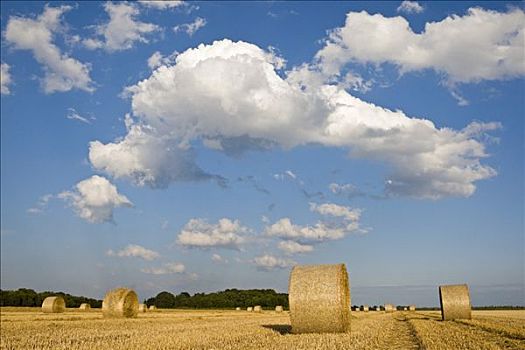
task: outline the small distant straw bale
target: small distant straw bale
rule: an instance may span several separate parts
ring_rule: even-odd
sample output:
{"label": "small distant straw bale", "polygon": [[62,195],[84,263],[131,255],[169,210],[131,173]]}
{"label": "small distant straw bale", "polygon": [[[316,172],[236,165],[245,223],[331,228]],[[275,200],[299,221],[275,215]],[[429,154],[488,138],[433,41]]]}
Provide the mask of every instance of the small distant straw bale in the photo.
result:
{"label": "small distant straw bale", "polygon": [[256,312],[261,313],[262,311],[262,307],[259,305],[255,306],[254,305],[253,311]]}
{"label": "small distant straw bale", "polygon": [[145,304],[139,304],[138,312],[141,313],[147,312],[147,305]]}
{"label": "small distant straw bale", "polygon": [[375,311],[381,311],[381,307],[380,306],[376,306],[375,309]]}
{"label": "small distant straw bale", "polygon": [[247,307],[247,309],[245,309],[249,312],[252,312],[253,311],[253,307]]}
{"label": "small distant straw bale", "polygon": [[152,306],[149,306],[149,310],[152,311],[156,311],[157,309],[158,308],[154,305],[150,305]]}
{"label": "small distant straw bale", "polygon": [[404,306],[403,311],[408,311],[408,309],[409,308],[405,307]]}
{"label": "small distant straw bale", "polygon": [[242,309],[240,307],[236,307],[235,309],[236,311],[240,311]]}
{"label": "small distant straw bale", "polygon": [[334,265],[311,265],[295,266],[290,273],[289,290],[290,319],[293,333],[327,333],[346,332],[350,330],[350,292],[348,275],[344,264]]}
{"label": "small distant straw bale", "polygon": [[385,312],[389,313],[394,311],[394,306],[391,304],[385,304],[384,307]]}
{"label": "small distant straw bale", "polygon": [[124,317],[128,318],[137,316],[139,307],[139,303],[137,294],[133,290],[126,288],[117,288],[107,292],[103,301],[102,308],[102,312],[104,317]]}
{"label": "small distant straw bale", "polygon": [[410,305],[409,307],[409,311],[416,311],[416,305]]}
{"label": "small distant straw bale", "polygon": [[471,319],[471,304],[468,286],[467,284],[463,284],[459,285],[447,285],[439,286],[439,292],[442,320],[467,319]]}
{"label": "small distant straw bale", "polygon": [[279,313],[283,312],[283,306],[279,305],[275,307],[275,311]]}
{"label": "small distant straw bale", "polygon": [[89,311],[91,309],[91,305],[87,303],[82,303],[79,307],[79,309],[85,311]]}
{"label": "small distant straw bale", "polygon": [[46,298],[45,299],[42,304],[42,311],[45,313],[64,313],[66,308],[64,298],[60,296],[51,296]]}
{"label": "small distant straw bale", "polygon": [[367,305],[363,305],[362,307],[361,305],[361,310],[365,312],[368,312],[369,310],[369,306]]}

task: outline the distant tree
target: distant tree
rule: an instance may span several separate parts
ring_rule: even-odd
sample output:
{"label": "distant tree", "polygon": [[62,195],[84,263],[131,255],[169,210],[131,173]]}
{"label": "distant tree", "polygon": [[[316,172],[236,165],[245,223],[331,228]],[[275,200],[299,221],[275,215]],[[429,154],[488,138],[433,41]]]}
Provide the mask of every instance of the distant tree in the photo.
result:
{"label": "distant tree", "polygon": [[174,308],[175,306],[175,296],[171,293],[164,291],[163,291],[156,296],[153,305],[154,305],[159,308]]}

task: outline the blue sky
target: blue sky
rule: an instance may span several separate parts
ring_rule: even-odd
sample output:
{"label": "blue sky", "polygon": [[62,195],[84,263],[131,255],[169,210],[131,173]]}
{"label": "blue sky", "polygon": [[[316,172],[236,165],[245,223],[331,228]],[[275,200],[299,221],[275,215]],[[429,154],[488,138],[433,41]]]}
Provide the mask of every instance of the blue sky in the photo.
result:
{"label": "blue sky", "polygon": [[525,296],[524,249],[524,37],[525,15],[520,2],[154,2],[1,2],[2,47],[1,151],[1,289],[29,288],[61,291],[101,298],[107,289],[120,285],[133,286],[144,299],[166,289],[174,293],[212,291],[228,288],[271,288],[286,292],[289,270],[295,264],[346,263],[350,276],[353,303],[438,305],[437,285],[452,283],[469,283],[474,305],[522,304]]}

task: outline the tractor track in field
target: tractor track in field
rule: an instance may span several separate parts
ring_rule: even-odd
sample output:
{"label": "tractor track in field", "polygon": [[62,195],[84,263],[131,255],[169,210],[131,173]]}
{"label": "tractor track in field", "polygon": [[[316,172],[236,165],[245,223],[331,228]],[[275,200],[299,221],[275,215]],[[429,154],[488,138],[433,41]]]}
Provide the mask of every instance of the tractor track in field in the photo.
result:
{"label": "tractor track in field", "polygon": [[[525,340],[525,335],[521,334],[517,334],[509,332],[496,326],[484,325],[485,324],[472,323],[468,321],[460,320],[453,321],[458,324],[477,329],[494,334],[500,336],[515,340],[521,340],[521,341]],[[524,347],[525,349],[525,344]]]}

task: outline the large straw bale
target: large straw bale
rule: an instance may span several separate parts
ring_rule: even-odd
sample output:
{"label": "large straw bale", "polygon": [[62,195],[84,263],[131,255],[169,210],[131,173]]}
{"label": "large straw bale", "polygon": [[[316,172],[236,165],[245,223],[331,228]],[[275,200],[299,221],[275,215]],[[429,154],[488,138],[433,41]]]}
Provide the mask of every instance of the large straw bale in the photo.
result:
{"label": "large straw bale", "polygon": [[471,305],[468,286],[467,284],[463,284],[459,285],[447,285],[439,286],[439,292],[442,320],[467,319],[471,319]]}
{"label": "large straw bale", "polygon": [[283,312],[283,306],[279,305],[275,307],[275,311],[279,313]]}
{"label": "large straw bale", "polygon": [[140,313],[144,313],[148,311],[147,310],[148,308],[146,304],[139,304],[138,312]]}
{"label": "large straw bale", "polygon": [[103,301],[102,307],[103,317],[136,317],[138,313],[139,305],[138,297],[136,293],[132,290],[127,288],[117,288],[107,292]]}
{"label": "large straw bale", "polygon": [[87,303],[82,303],[79,307],[79,309],[85,311],[89,311],[91,309],[91,305]]}
{"label": "large straw bale", "polygon": [[289,285],[289,299],[292,333],[325,333],[346,332],[350,330],[350,292],[348,275],[344,263],[334,265],[310,265],[296,266],[291,270]]}
{"label": "large straw bale", "polygon": [[42,311],[45,313],[60,313],[65,312],[66,307],[65,306],[65,302],[62,296],[51,296],[46,298],[45,298],[42,304]]}

